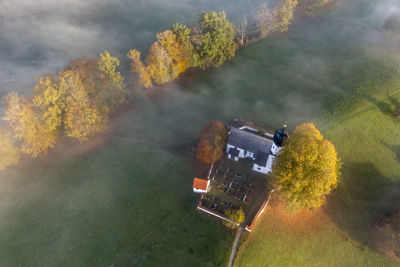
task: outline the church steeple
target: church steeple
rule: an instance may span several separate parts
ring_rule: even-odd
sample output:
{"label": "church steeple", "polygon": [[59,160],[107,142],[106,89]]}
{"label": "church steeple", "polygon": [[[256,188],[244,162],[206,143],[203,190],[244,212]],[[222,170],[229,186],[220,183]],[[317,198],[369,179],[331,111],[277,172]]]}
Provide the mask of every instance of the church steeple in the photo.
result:
{"label": "church steeple", "polygon": [[285,124],[282,129],[278,129],[275,133],[273,138],[274,144],[278,146],[282,146],[282,145],[284,141],[287,137],[288,136],[286,132],[286,124]]}
{"label": "church steeple", "polygon": [[273,145],[271,148],[271,152],[273,155],[277,155],[281,148],[285,139],[289,136],[288,135],[286,131],[286,124],[284,124],[283,128],[276,131],[275,131],[273,139]]}

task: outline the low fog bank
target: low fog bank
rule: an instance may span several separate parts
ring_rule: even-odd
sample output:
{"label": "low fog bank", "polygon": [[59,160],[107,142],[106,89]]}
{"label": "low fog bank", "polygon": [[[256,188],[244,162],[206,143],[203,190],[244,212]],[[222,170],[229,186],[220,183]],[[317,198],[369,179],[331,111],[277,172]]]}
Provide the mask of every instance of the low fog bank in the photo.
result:
{"label": "low fog bank", "polygon": [[145,53],[150,44],[155,40],[156,33],[161,32],[177,22],[188,24],[196,23],[197,15],[203,10],[226,10],[229,16],[234,17],[253,5],[250,1],[214,1],[206,0],[200,1],[188,0],[182,1],[144,0],[89,0],[85,1],[71,0],[40,0],[36,1],[26,0],[5,0],[0,2],[0,94],[3,95],[11,90],[27,92],[34,83],[34,78],[47,72],[58,71],[72,60],[84,56],[93,57],[106,50],[121,59],[123,66],[127,66],[125,56],[129,49],[134,48],[140,50]]}
{"label": "low fog bank", "polygon": [[[146,106],[145,115],[134,114],[139,118],[147,118],[138,124],[150,131],[164,127],[173,127],[171,121],[177,121],[183,116],[189,121],[195,118],[202,122],[211,119],[230,119],[238,117],[277,127],[286,122],[293,126],[305,120],[313,120],[320,115],[315,112],[321,109],[325,95],[341,93],[343,89],[337,79],[346,76],[346,72],[354,66],[354,58],[363,51],[382,45],[389,46],[378,31],[386,19],[399,10],[399,1],[389,0],[368,2],[359,0],[342,4],[338,10],[320,15],[328,19],[316,18],[305,24],[292,25],[289,32],[280,37],[265,40],[238,52],[235,59],[219,69],[201,73],[188,82],[176,82],[169,86],[166,103],[162,103],[163,111],[157,116],[150,116],[161,104]],[[143,0],[97,0],[79,1],[61,0],[17,1],[5,0],[0,3],[0,97],[11,91],[28,92],[36,77],[48,72],[59,71],[72,60],[83,56],[94,57],[106,49],[113,55],[119,57],[122,63],[122,72],[126,71],[127,63],[125,55],[129,49],[135,48],[145,53],[150,44],[155,40],[155,35],[176,22],[188,24],[196,23],[197,16],[201,11],[226,10],[229,19],[237,23],[243,14],[249,14],[262,1],[188,0],[181,1]],[[370,22],[371,29],[364,29],[351,24],[354,20],[358,23]],[[329,20],[334,14],[346,18],[347,24]],[[341,69],[341,74],[331,72],[337,69]],[[275,115],[278,110],[282,114],[279,118]],[[174,111],[174,106],[178,107],[179,113]],[[215,102],[215,107],[209,104]]]}

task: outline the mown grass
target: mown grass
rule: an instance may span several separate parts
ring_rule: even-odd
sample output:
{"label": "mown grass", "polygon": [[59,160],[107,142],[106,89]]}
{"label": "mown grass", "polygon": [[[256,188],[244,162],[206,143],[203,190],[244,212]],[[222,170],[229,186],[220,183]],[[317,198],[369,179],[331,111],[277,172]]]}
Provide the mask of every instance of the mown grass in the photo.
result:
{"label": "mown grass", "polygon": [[394,119],[390,113],[383,112],[377,107],[373,106],[354,116],[333,125],[323,131],[324,135],[334,143],[343,161],[343,173],[339,187],[330,196],[322,216],[326,217],[324,222],[311,226],[304,231],[288,227],[281,223],[279,217],[270,217],[268,210],[251,235],[243,244],[237,260],[237,267],[246,265],[253,266],[386,266],[395,265],[376,252],[374,244],[369,240],[369,234],[378,218],[394,209],[395,199],[399,199],[400,185],[400,175],[399,153],[400,141],[399,122]]}

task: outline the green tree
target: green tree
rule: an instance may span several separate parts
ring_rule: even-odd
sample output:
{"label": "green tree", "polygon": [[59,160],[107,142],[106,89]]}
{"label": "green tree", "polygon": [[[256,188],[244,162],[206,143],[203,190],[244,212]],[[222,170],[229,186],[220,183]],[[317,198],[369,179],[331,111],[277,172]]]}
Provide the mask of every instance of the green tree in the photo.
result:
{"label": "green tree", "polygon": [[274,185],[279,191],[282,196],[286,199],[289,207],[295,211],[304,208],[309,208],[320,207],[324,202],[324,196],[337,186],[339,173],[340,163],[333,144],[323,138],[321,134],[312,123],[305,123],[296,127],[292,135],[288,139],[283,149],[273,167]]}
{"label": "green tree", "polygon": [[185,70],[195,65],[194,58],[194,48],[191,39],[191,29],[190,29],[184,25],[180,24],[176,24],[172,26],[172,31],[176,36],[177,41],[178,41],[181,46],[180,57],[183,63],[183,66],[184,70]]}
{"label": "green tree", "polygon": [[226,61],[234,57],[236,49],[236,45],[234,41],[236,31],[234,26],[226,17],[225,12],[208,12],[210,13],[203,12],[199,17],[199,25],[200,25],[202,34],[201,43],[196,49],[196,54],[198,65],[204,69],[207,67],[217,67],[222,65]]}
{"label": "green tree", "polygon": [[13,141],[10,135],[4,128],[0,128],[0,170],[4,170],[6,167],[10,166],[14,166],[18,164],[20,158],[20,154],[18,150],[14,145]]}
{"label": "green tree", "polygon": [[227,137],[227,132],[225,126],[221,122],[215,121],[211,121],[203,128],[201,137],[197,147],[196,154],[198,159],[205,163],[209,164],[213,162],[217,161],[223,156],[224,152],[224,148],[226,143]]}
{"label": "green tree", "polygon": [[59,87],[66,91],[66,99],[64,121],[64,128],[66,135],[79,140],[84,141],[105,129],[107,121],[107,116],[101,113],[91,100],[87,92],[84,87],[80,77],[76,72],[70,70],[60,73],[59,76],[60,83]]}
{"label": "green tree", "polygon": [[117,57],[113,57],[106,51],[100,54],[100,56],[97,61],[98,70],[103,73],[105,77],[101,79],[104,84],[101,88],[96,97],[97,97],[100,105],[107,106],[111,111],[121,104],[126,100],[126,93],[125,88],[124,79],[120,73],[116,69],[120,63]]}
{"label": "green tree", "polygon": [[230,218],[231,222],[224,220],[223,219],[223,224],[227,227],[231,229],[235,229],[239,226],[236,224],[242,224],[245,218],[245,216],[243,211],[240,207],[240,209],[233,210],[229,209],[225,211],[225,215],[229,220]]}

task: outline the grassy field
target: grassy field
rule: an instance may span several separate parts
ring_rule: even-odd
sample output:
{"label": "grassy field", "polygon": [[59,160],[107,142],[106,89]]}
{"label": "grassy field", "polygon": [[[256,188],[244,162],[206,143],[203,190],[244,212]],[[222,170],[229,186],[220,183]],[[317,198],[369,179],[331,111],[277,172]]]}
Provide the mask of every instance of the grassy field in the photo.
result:
{"label": "grassy field", "polygon": [[[399,198],[400,188],[399,184],[400,178],[399,150],[400,140],[399,122],[394,120],[390,114],[384,113],[377,107],[372,106],[355,115],[348,118],[327,128],[323,132],[335,145],[343,161],[343,174],[340,186],[328,199],[328,204],[318,215],[323,217],[323,221],[315,224],[309,220],[309,225],[302,228],[291,227],[282,222],[274,207],[265,213],[256,228],[242,245],[237,262],[237,266],[384,266],[394,265],[377,253],[368,235],[377,219],[393,209],[395,199]],[[318,216],[313,216],[314,220],[319,220]]]}
{"label": "grassy field", "polygon": [[219,265],[225,262],[232,239],[231,235],[225,232],[218,221],[200,216],[194,211],[196,200],[191,191],[191,162],[178,155],[141,145],[129,143],[122,139],[114,141],[100,150],[89,154],[60,162],[56,160],[49,164],[33,163],[16,170],[10,170],[7,176],[2,178],[1,183],[0,262],[0,266],[107,266],[116,261],[120,263],[126,261],[125,252],[130,256],[134,264],[150,266],[156,262],[164,262],[166,266],[173,266],[177,259],[184,265]]}
{"label": "grassy field", "polygon": [[[287,33],[259,42],[240,51],[234,59],[219,69],[198,73],[166,86],[151,98],[134,100],[133,107],[114,120],[111,142],[82,156],[63,157],[57,149],[49,156],[0,173],[0,266],[110,266],[114,261],[116,266],[224,266],[227,262],[233,237],[217,220],[195,211],[197,196],[191,192],[192,177],[196,172],[191,151],[204,124],[213,119],[226,121],[236,118],[254,121],[262,126],[277,128],[287,121],[290,129],[304,121],[315,122],[325,136],[334,143],[344,163],[341,186],[329,197],[328,204],[315,224],[312,219],[295,221],[305,226],[297,229],[290,220],[282,221],[283,214],[277,209],[270,209],[242,244],[236,262],[237,266],[353,266],[361,265],[382,266],[391,264],[372,247],[368,240],[368,232],[377,217],[389,210],[398,191],[400,148],[399,123],[390,116],[390,108],[398,101],[400,56],[398,44],[379,31],[382,20],[366,15],[378,1],[357,0],[315,18],[298,21]],[[180,19],[188,21],[201,8],[188,1],[184,14],[174,18],[179,9],[161,9],[154,0],[143,6],[135,11],[151,14],[152,7],[159,7],[153,11],[160,15],[157,22],[147,23],[150,34],[164,29],[162,25]],[[119,11],[99,18],[99,23],[106,24],[125,12]],[[117,19],[113,26],[121,31],[120,37],[132,30],[123,25],[124,19]],[[139,48],[147,46],[151,39],[147,32],[138,43]],[[126,53],[127,42],[120,46],[113,44],[121,55]],[[223,8],[225,1],[217,1],[210,8]],[[237,14],[238,10],[231,8],[228,14]]]}

